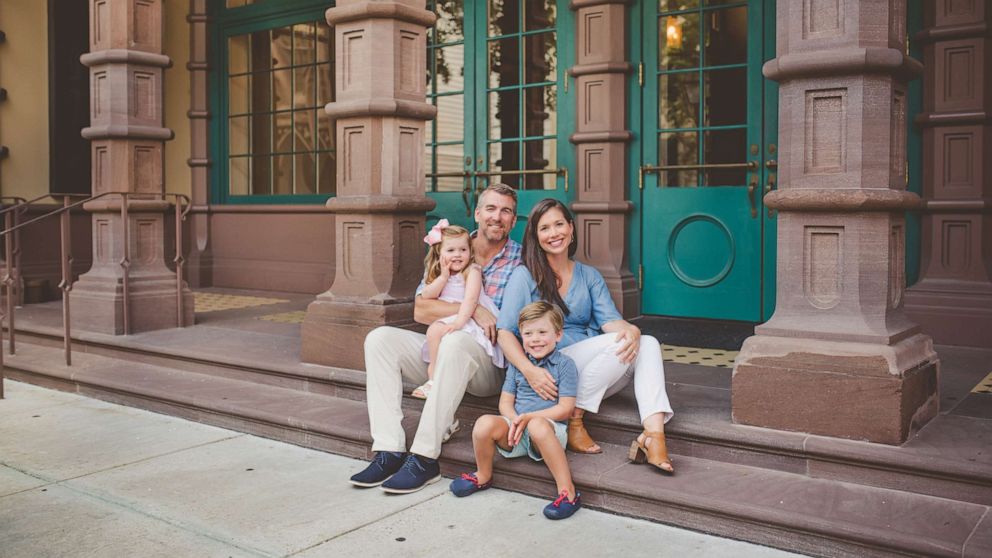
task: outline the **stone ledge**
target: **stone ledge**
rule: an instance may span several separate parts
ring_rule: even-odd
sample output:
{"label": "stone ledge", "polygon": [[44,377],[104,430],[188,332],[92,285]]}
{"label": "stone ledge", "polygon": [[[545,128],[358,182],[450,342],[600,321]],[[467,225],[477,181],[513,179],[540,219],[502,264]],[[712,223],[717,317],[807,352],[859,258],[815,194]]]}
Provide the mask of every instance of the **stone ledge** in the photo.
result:
{"label": "stone ledge", "polygon": [[391,213],[400,214],[425,212],[434,209],[436,202],[432,199],[425,196],[416,196],[400,197],[385,195],[372,195],[339,196],[330,198],[326,204],[326,208],[334,213],[349,214],[382,213]]}
{"label": "stone ledge", "polygon": [[325,12],[326,22],[334,27],[346,23],[370,19],[392,19],[420,25],[426,28],[434,25],[437,18],[436,14],[430,11],[415,8],[396,2],[365,2],[350,5],[330,8]]}
{"label": "stone ledge", "polygon": [[923,209],[924,201],[916,194],[908,191],[884,189],[837,189],[792,188],[788,189],[776,190],[763,197],[765,204],[770,208],[782,211],[809,212],[855,212],[878,211],[890,212]]}
{"label": "stone ledge", "polygon": [[89,140],[112,139],[146,139],[164,141],[174,139],[174,133],[170,128],[137,125],[121,124],[111,124],[109,125],[92,126],[82,129],[81,134],[84,138]]}
{"label": "stone ledge", "polygon": [[84,66],[91,67],[109,64],[132,64],[164,68],[168,68],[172,66],[172,60],[166,55],[134,50],[122,49],[109,49],[86,53],[80,56],[80,61]]}
{"label": "stone ledge", "polygon": [[421,120],[433,120],[438,112],[436,107],[425,102],[388,98],[369,98],[349,101],[337,101],[326,104],[324,108],[326,114],[335,119],[354,117],[381,116],[407,118]]}
{"label": "stone ledge", "polygon": [[924,67],[920,62],[895,49],[879,47],[867,47],[863,48],[846,48],[790,54],[786,54],[765,63],[761,72],[766,78],[780,82],[798,79],[836,75],[843,75],[877,73],[891,74],[903,80],[909,80],[920,76]]}
{"label": "stone ledge", "polygon": [[633,71],[633,66],[627,62],[600,62],[602,63],[582,64],[578,64],[569,68],[568,72],[571,76],[576,77],[586,75],[610,73],[621,73],[625,74]]}

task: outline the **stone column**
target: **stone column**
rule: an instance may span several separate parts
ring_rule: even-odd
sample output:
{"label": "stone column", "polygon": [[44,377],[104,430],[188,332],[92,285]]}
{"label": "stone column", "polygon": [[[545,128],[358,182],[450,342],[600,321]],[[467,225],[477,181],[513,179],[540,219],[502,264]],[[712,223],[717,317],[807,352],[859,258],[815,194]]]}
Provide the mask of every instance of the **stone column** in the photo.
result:
{"label": "stone column", "polygon": [[780,189],[765,197],[768,206],[778,210],[777,308],[772,318],[745,342],[735,366],[732,385],[733,418],[736,423],[892,444],[900,444],[936,414],[938,361],[930,339],[903,314],[905,211],[920,207],[920,197],[906,191],[906,82],[920,74],[921,64],[905,55],[905,0],[809,0],[777,3],[777,58],[764,65],[765,76],[780,82],[779,171]]}
{"label": "stone column", "polygon": [[425,194],[424,122],[433,119],[437,110],[426,102],[426,28],[434,23],[436,15],[424,9],[424,0],[371,1],[367,0],[341,0],[326,12],[327,22],[334,27],[336,46],[336,101],[326,105],[325,110],[336,123],[338,193],[326,205],[336,215],[335,274],[331,288],[309,305],[302,327],[302,361],[364,370],[363,340],[368,331],[381,325],[412,327],[414,292],[423,272],[425,212],[435,205]]}
{"label": "stone column", "polygon": [[906,292],[906,310],[938,343],[992,347],[992,116],[992,41],[989,37],[990,9],[986,2],[957,2],[939,0],[924,3],[926,28],[916,39],[925,44],[924,107],[916,122],[923,127],[924,196],[927,204],[923,223],[921,280]]}
{"label": "stone column", "polygon": [[573,0],[569,6],[576,11],[576,64],[568,72],[575,78],[576,98],[576,132],[569,138],[576,146],[576,198],[571,206],[576,215],[580,252],[579,259],[597,268],[604,277],[618,308],[626,318],[640,316],[640,293],[636,280],[629,270],[627,235],[628,216],[633,206],[627,199],[627,150],[633,134],[627,129],[627,75],[632,69],[626,55],[627,35],[628,0]]}
{"label": "stone column", "polygon": [[212,286],[212,255],[209,242],[209,216],[207,209],[209,202],[209,171],[211,163],[209,149],[209,122],[210,118],[208,88],[209,67],[207,26],[209,22],[207,11],[207,0],[190,0],[189,12],[187,19],[190,29],[190,58],[186,68],[190,73],[190,108],[187,115],[190,120],[191,142],[191,151],[188,163],[191,174],[191,197],[194,208],[188,219],[188,256],[186,272],[190,285],[197,287]]}
{"label": "stone column", "polygon": [[[92,141],[92,193],[125,192],[146,195],[130,200],[128,223],[122,221],[120,196],[109,196],[85,205],[92,214],[93,232],[93,266],[74,286],[71,297],[73,323],[82,329],[110,334],[125,334],[123,279],[124,240],[126,236],[129,247],[129,320],[131,333],[177,326],[176,276],[167,266],[163,235],[171,234],[174,227],[171,217],[166,226],[164,213],[171,205],[163,199],[163,145],[174,133],[163,126],[163,72],[172,62],[162,53],[163,7],[161,0],[90,0],[90,52],[81,57],[81,62],[91,69],[91,125],[82,131],[82,136]],[[191,324],[193,320],[192,294],[185,288],[182,323]]]}

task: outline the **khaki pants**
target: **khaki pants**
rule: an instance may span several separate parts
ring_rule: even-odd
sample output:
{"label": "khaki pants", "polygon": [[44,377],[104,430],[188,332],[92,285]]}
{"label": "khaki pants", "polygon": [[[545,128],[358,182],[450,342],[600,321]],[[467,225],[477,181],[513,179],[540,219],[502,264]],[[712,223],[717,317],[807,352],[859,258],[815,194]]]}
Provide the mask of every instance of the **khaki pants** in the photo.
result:
{"label": "khaki pants", "polygon": [[[402,427],[402,382],[403,378],[418,384],[426,383],[428,364],[421,359],[421,349],[426,337],[422,334],[402,329],[384,326],[371,331],[365,339],[365,360],[367,372],[367,400],[374,451],[405,452],[406,448],[405,432]],[[466,332],[456,331],[445,336],[440,344],[435,370],[434,385],[424,406],[420,422],[410,451],[422,456],[435,459],[440,455],[442,436],[453,421],[455,412],[466,391],[474,396],[492,396],[500,391],[504,376],[503,370],[493,365],[491,358],[479,344]]]}

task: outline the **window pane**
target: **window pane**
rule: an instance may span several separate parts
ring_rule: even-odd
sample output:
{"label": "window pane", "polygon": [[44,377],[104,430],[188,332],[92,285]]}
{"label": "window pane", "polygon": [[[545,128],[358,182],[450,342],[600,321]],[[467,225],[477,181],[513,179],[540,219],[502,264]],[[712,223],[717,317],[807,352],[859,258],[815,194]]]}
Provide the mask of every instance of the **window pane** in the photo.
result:
{"label": "window pane", "polygon": [[272,133],[271,124],[272,119],[270,114],[258,114],[251,117],[251,126],[252,130],[251,139],[251,152],[255,154],[267,154],[271,152]]}
{"label": "window pane", "polygon": [[292,108],[292,104],[293,84],[292,80],[293,76],[291,68],[290,69],[278,70],[272,72],[273,99],[273,110],[288,110]]}
{"label": "window pane", "polygon": [[696,127],[698,123],[699,95],[699,72],[683,72],[672,74],[662,74],[659,78],[659,126],[666,129],[677,128]]}
{"label": "window pane", "polygon": [[294,140],[293,151],[297,153],[304,151],[314,151],[316,148],[315,141],[314,114],[312,110],[302,110],[293,113],[294,129]]}
{"label": "window pane", "polygon": [[[501,142],[490,144],[489,156],[490,160],[489,171],[510,170],[520,170],[520,142]],[[520,179],[520,175],[496,175],[491,178],[490,183],[498,181],[519,189]]]}
{"label": "window pane", "polygon": [[311,108],[316,106],[316,91],[315,70],[314,66],[299,67],[294,69],[294,86],[293,107],[297,109],[302,108]]}
{"label": "window pane", "polygon": [[249,154],[250,131],[249,126],[249,116],[242,117],[234,117],[229,119],[229,129],[228,133],[229,141],[229,154],[234,155]]}
{"label": "window pane", "polygon": [[495,36],[516,33],[519,29],[519,4],[518,0],[489,0],[488,4],[489,8],[488,16],[489,26],[489,36]]}
{"label": "window pane", "polygon": [[526,59],[525,70],[527,83],[548,82],[553,82],[557,80],[556,69],[557,52],[556,47],[556,37],[554,33],[543,33],[535,35],[530,35],[525,37]]}
{"label": "window pane", "polygon": [[[698,157],[697,132],[680,132],[678,133],[663,133],[659,135],[659,160],[661,166],[676,165],[689,165],[698,164]],[[665,171],[659,174],[659,185],[673,187],[697,187],[698,171],[694,170],[687,171]]]}
{"label": "window pane", "polygon": [[519,40],[517,37],[488,41],[489,57],[489,88],[495,88],[519,85],[520,81],[519,70]]}
{"label": "window pane", "polygon": [[293,155],[277,155],[272,158],[273,162],[273,194],[293,194]]}
{"label": "window pane", "polygon": [[249,62],[250,58],[249,43],[249,35],[239,35],[228,38],[228,74],[241,74],[249,71]]}
{"label": "window pane", "polygon": [[249,167],[251,161],[249,157],[230,157],[229,174],[229,191],[231,195],[248,195],[250,182]]}
{"label": "window pane", "polygon": [[[557,140],[532,140],[524,142],[525,167],[529,170],[555,170],[557,166]],[[557,175],[553,174],[536,174],[523,177],[524,189],[533,190],[552,190],[556,188]]]}
{"label": "window pane", "polygon": [[436,177],[432,176],[433,174],[437,172],[434,162],[434,147],[430,145],[426,145],[424,152],[424,165],[425,173],[427,175],[425,182],[425,192],[430,192],[434,191],[436,184]]}
{"label": "window pane", "polygon": [[306,23],[293,26],[293,65],[308,65],[313,63],[315,58],[314,27],[314,23]]}
{"label": "window pane", "polygon": [[704,111],[704,126],[747,124],[747,75],[744,67],[734,69],[706,71],[703,75],[704,79],[705,96]]}
{"label": "window pane", "polygon": [[459,41],[463,40],[464,36],[463,25],[464,27],[464,0],[449,0],[436,2],[434,9],[438,16],[434,30],[434,40],[435,44],[439,44]]}
{"label": "window pane", "polygon": [[525,110],[525,137],[556,135],[556,87],[552,86],[527,88],[523,90],[526,105]]}
{"label": "window pane", "polygon": [[320,107],[330,102],[334,101],[334,71],[332,66],[328,63],[319,65],[315,69],[317,85],[317,100]]}
{"label": "window pane", "polygon": [[253,156],[251,159],[252,172],[251,177],[251,194],[256,195],[266,195],[271,193],[271,157],[265,156]]}
{"label": "window pane", "polygon": [[[740,163],[746,161],[747,154],[746,143],[746,129],[708,131],[704,133],[704,163]],[[714,169],[706,172],[704,177],[705,185],[710,186],[744,186],[746,182],[746,169],[728,169],[718,170]]]}
{"label": "window pane", "polygon": [[659,0],[659,10],[663,12],[666,11],[675,11],[698,7],[699,5],[699,0]]}
{"label": "window pane", "polygon": [[317,150],[329,150],[334,148],[335,144],[334,121],[325,113],[323,109],[316,109],[315,115],[317,126]]}
{"label": "window pane", "polygon": [[251,33],[250,37],[251,59],[251,71],[263,71],[271,68],[273,64],[272,55],[272,49],[270,31],[259,31]]}
{"label": "window pane", "polygon": [[316,35],[315,39],[316,55],[316,61],[319,63],[328,61],[333,59],[334,39],[334,34],[332,28],[327,25],[325,21],[320,21],[315,24]]}
{"label": "window pane", "polygon": [[292,64],[292,27],[284,27],[271,30],[271,39],[272,43],[271,48],[272,64],[272,68],[287,67]]}
{"label": "window pane", "polygon": [[[463,172],[464,168],[463,156],[464,150],[463,145],[445,145],[437,147],[437,173],[442,173]],[[464,179],[460,177],[445,177],[443,178],[438,178],[437,192],[457,192],[462,191],[464,184]]]}
{"label": "window pane", "polygon": [[245,114],[249,112],[250,103],[250,90],[251,76],[246,74],[229,78],[228,82],[229,98],[229,102],[228,111],[230,115]]}
{"label": "window pane", "polygon": [[435,79],[436,87],[435,92],[456,92],[464,90],[464,45],[454,45],[447,47],[434,49],[435,63]]}
{"label": "window pane", "polygon": [[489,94],[489,139],[511,138],[520,137],[520,121],[519,90],[506,90],[505,91],[493,92]]}
{"label": "window pane", "polygon": [[295,194],[311,194],[316,193],[317,184],[316,179],[316,165],[315,158],[313,153],[295,154]]}
{"label": "window pane", "polygon": [[273,129],[273,153],[290,153],[293,149],[293,117],[292,113],[285,112],[272,115]]}
{"label": "window pane", "polygon": [[525,17],[525,29],[529,31],[533,30],[554,28],[556,19],[556,0],[528,0],[524,2],[526,12]]}
{"label": "window pane", "polygon": [[694,13],[671,16],[664,16],[659,18],[659,48],[660,52],[659,65],[660,69],[675,69],[696,67],[699,63],[699,13]]}
{"label": "window pane", "polygon": [[463,95],[451,95],[449,96],[436,97],[435,101],[438,111],[436,118],[437,122],[437,138],[439,142],[461,141],[463,137],[464,119],[464,100]]}
{"label": "window pane", "polygon": [[318,171],[318,192],[322,194],[336,194],[336,174],[335,155],[333,152],[329,153],[317,153]]}
{"label": "window pane", "polygon": [[712,66],[742,63],[747,63],[747,8],[742,6],[738,8],[716,10],[706,14],[708,25],[705,31],[707,38],[705,42],[704,62],[705,66]]}

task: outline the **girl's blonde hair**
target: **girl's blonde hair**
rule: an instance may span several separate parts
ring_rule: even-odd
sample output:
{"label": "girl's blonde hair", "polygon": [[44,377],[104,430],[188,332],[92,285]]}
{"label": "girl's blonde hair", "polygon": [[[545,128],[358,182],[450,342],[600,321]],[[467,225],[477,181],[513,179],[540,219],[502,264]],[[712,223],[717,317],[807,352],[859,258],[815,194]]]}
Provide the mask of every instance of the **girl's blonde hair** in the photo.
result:
{"label": "girl's blonde hair", "polygon": [[431,283],[441,274],[440,263],[440,251],[445,239],[451,239],[463,236],[467,237],[469,250],[469,261],[464,267],[461,272],[462,276],[467,278],[467,274],[471,266],[475,261],[474,251],[469,232],[465,228],[455,225],[450,225],[442,229],[442,240],[430,246],[424,261],[425,271],[426,269],[425,283]]}

